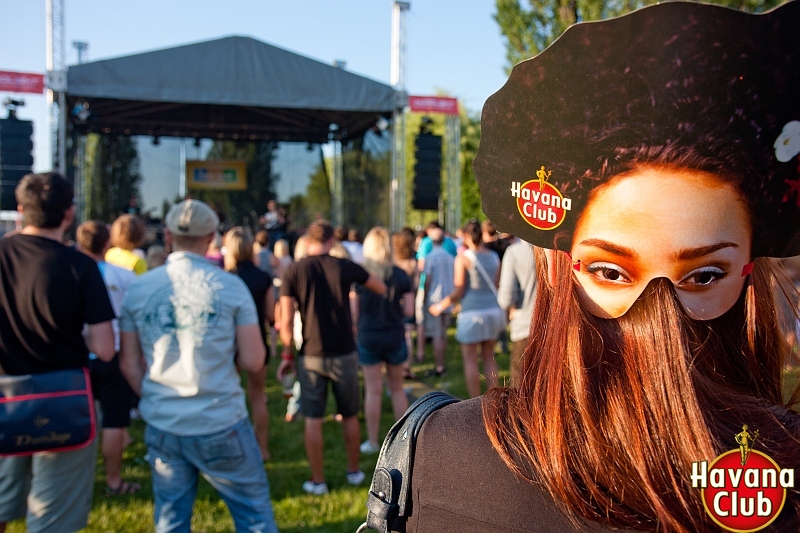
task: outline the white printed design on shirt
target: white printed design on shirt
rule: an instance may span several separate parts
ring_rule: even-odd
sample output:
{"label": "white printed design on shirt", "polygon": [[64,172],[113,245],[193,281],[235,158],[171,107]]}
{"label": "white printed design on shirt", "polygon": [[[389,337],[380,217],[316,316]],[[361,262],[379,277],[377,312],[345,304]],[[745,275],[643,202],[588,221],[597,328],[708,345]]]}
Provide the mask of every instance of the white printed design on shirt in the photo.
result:
{"label": "white printed design on shirt", "polygon": [[144,327],[142,332],[145,341],[152,344],[169,342],[170,348],[176,348],[180,344],[188,342],[197,347],[202,346],[205,333],[215,325],[219,317],[221,304],[218,292],[222,285],[210,282],[211,273],[195,271],[190,274],[177,272],[170,274],[171,282],[153,293],[143,307]]}

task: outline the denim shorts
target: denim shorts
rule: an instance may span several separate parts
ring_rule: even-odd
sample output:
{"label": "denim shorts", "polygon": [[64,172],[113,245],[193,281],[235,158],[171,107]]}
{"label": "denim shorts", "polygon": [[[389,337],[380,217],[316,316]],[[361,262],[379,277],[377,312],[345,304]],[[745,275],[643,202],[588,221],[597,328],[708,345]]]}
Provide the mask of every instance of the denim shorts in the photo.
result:
{"label": "denim shorts", "polygon": [[408,351],[406,343],[402,343],[398,348],[385,350],[370,350],[361,345],[358,348],[360,364],[365,366],[383,363],[394,365],[401,365],[408,359]]}
{"label": "denim shorts", "polygon": [[336,400],[337,412],[345,418],[357,415],[359,410],[360,392],[358,373],[358,357],[356,351],[349,354],[336,356],[299,356],[297,363],[297,378],[300,383],[301,389],[300,412],[305,416],[311,418],[323,418],[326,409],[328,385],[330,383]]}
{"label": "denim shorts", "polygon": [[245,418],[223,431],[203,436],[180,436],[165,432],[148,425],[145,434],[149,462],[151,467],[155,509],[156,533],[190,532],[192,512],[197,489],[198,473],[202,475],[217,491],[231,512],[237,532],[268,533],[277,533],[270,500],[269,487],[258,444],[249,420]]}

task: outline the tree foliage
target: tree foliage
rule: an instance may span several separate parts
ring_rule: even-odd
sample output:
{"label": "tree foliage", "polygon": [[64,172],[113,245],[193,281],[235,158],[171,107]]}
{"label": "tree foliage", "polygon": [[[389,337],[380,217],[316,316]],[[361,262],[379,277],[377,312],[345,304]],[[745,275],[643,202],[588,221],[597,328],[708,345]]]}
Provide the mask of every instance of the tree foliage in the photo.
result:
{"label": "tree foliage", "polygon": [[257,142],[215,141],[207,156],[207,160],[242,160],[246,162],[247,182],[247,189],[243,191],[190,191],[193,196],[212,205],[227,218],[228,226],[241,224],[256,227],[259,215],[265,211],[267,202],[276,197],[275,186],[280,177],[272,172],[272,164],[278,145],[274,142],[265,141]]}
{"label": "tree foliage", "polygon": [[[290,203],[290,214],[295,222],[295,227],[303,227],[318,217],[330,220],[332,209],[332,199],[331,190],[332,180],[329,176],[328,168],[332,169],[332,164],[327,164],[321,157],[319,165],[311,176],[306,191],[305,202],[301,203],[300,198],[294,197]],[[305,210],[301,212],[301,208]]]}
{"label": "tree foliage", "polygon": [[366,146],[367,136],[378,136],[372,132],[367,132],[365,137],[352,142],[344,153],[343,212],[344,223],[347,227],[358,229],[363,235],[370,229],[378,225],[388,227],[390,211],[390,168],[391,152],[388,148],[380,152],[369,150]]}
{"label": "tree foliage", "polygon": [[89,134],[86,139],[85,175],[86,179],[86,213],[89,218],[110,221],[114,219],[128,207],[131,196],[139,197],[139,185],[141,181],[138,156],[134,140],[130,137]]}
{"label": "tree foliage", "polygon": [[[485,218],[481,208],[481,201],[479,188],[472,167],[473,161],[477,155],[480,141],[481,132],[480,115],[474,115],[462,108],[460,115],[461,129],[460,147],[461,179],[462,222],[475,218],[481,220]],[[456,228],[450,228],[452,232]]]}
{"label": "tree foliage", "polygon": [[[536,55],[546,48],[573,23],[605,19],[621,15],[647,5],[654,4],[657,0],[526,0],[496,0],[496,13],[494,17],[506,41],[507,70],[517,63]],[[762,12],[781,4],[782,0],[708,0],[709,3],[714,3],[749,12]]]}
{"label": "tree foliage", "polygon": [[[349,228],[357,229],[363,233],[378,225],[385,226],[389,225],[390,201],[389,194],[390,186],[390,150],[379,151],[367,148],[365,139],[371,136],[373,145],[379,143],[383,136],[368,131],[364,139],[356,139],[345,146],[343,152],[343,224]],[[335,160],[331,158],[322,158],[309,180],[305,196],[295,195],[289,199],[289,212],[296,228],[303,228],[316,218],[320,217],[330,220],[332,216],[332,185]]]}

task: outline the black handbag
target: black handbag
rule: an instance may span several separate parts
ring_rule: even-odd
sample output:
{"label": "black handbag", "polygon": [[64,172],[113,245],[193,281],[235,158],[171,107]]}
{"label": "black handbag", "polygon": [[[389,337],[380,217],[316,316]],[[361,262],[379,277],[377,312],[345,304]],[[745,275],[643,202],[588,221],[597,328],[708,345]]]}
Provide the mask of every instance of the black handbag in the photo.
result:
{"label": "black handbag", "polygon": [[88,368],[82,368],[19,376],[0,375],[0,456],[20,456],[46,451],[66,451],[83,447],[91,443],[96,434],[96,422],[94,404]]}
{"label": "black handbag", "polygon": [[366,522],[358,528],[357,533],[361,533],[369,529],[384,533],[395,531],[405,531],[405,524],[412,511],[410,503],[411,486],[416,440],[426,418],[436,410],[459,400],[444,392],[434,391],[423,396],[413,403],[406,412],[392,427],[384,440],[373,476],[367,501],[368,514]]}

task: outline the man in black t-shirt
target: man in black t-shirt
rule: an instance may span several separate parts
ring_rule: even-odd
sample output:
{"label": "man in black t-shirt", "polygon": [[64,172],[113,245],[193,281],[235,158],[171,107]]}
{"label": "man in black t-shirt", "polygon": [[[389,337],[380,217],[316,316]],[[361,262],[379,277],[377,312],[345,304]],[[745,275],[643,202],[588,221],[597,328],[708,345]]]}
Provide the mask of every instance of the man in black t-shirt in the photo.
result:
{"label": "man in black t-shirt", "polygon": [[308,257],[289,266],[283,276],[280,301],[281,317],[280,337],[283,345],[282,360],[277,372],[279,381],[286,374],[292,372],[295,366],[292,348],[292,324],[296,302],[302,318],[302,342],[297,365],[297,375],[301,388],[301,412],[305,417],[305,444],[312,475],[311,479],[303,484],[303,490],[314,495],[328,493],[323,470],[322,421],[325,411],[329,381],[336,399],[338,412],[343,418],[342,422],[347,459],[347,482],[358,486],[365,478],[359,467],[360,426],[357,417],[359,406],[358,362],[348,296],[352,285],[358,283],[378,294],[384,294],[387,288],[382,281],[351,261],[332,257],[328,253],[333,243],[333,229],[326,221],[316,221],[308,227]]}
{"label": "man in black t-shirt", "polygon": [[[64,233],[74,220],[73,192],[71,184],[57,173],[26,175],[16,189],[16,197],[26,225],[21,233],[0,240],[0,367],[8,375],[36,374],[56,370],[86,367],[90,350],[106,362],[114,357],[114,337],[111,320],[115,317],[100,271],[92,259],[62,244]],[[83,448],[59,453],[40,453],[23,457],[0,457],[0,533],[5,530],[5,523],[25,515],[27,502],[27,531],[75,531],[85,527],[91,504],[96,458],[95,442]]]}

